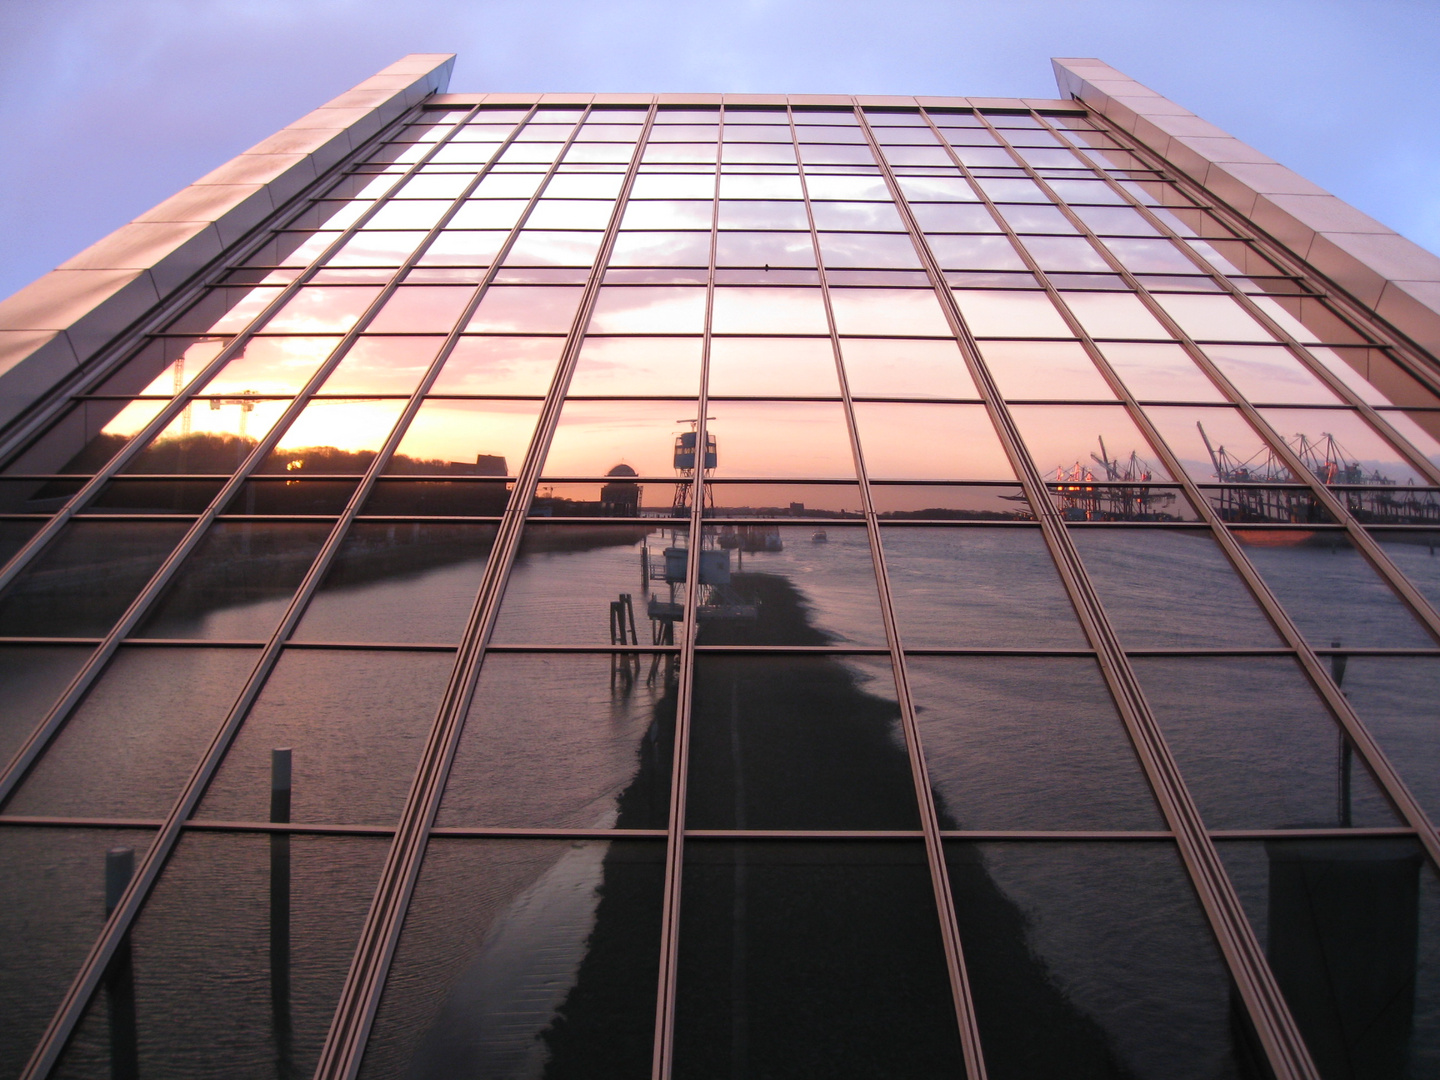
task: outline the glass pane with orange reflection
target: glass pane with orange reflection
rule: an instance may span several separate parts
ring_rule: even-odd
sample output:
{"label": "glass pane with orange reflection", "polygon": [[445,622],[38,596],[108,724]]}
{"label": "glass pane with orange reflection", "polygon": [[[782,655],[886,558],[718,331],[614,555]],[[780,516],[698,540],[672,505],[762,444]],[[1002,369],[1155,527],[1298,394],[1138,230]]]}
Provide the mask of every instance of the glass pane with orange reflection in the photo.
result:
{"label": "glass pane with orange reflection", "polygon": [[243,393],[230,397],[215,397],[193,401],[146,447],[127,463],[123,471],[128,473],[205,474],[230,474],[238,468],[290,406],[291,400],[261,399]]}
{"label": "glass pane with orange reflection", "polygon": [[678,452],[677,441],[683,433],[692,431],[697,417],[697,403],[692,400],[652,401],[598,401],[570,400],[565,403],[541,473],[546,476],[605,476],[617,465],[629,466],[639,476],[674,476]]}
{"label": "glass pane with orange reflection", "polygon": [[387,474],[447,474],[493,476],[513,475],[521,468],[538,416],[540,403],[527,401],[471,401],[429,398],[417,412],[385,470]]}
{"label": "glass pane with orange reflection", "polygon": [[550,387],[565,341],[564,337],[491,337],[466,335],[460,338],[447,358],[432,388],[432,394],[451,394],[515,396],[543,396]]}
{"label": "glass pane with orange reflection", "polygon": [[362,401],[344,401],[313,399],[281,435],[275,447],[257,468],[258,473],[313,473],[353,474],[365,472],[392,430],[405,404],[404,399],[381,399]]}
{"label": "glass pane with orange reflection", "polygon": [[1016,479],[983,405],[945,405],[860,402],[853,406],[867,473],[874,478],[928,480],[1012,480]]}
{"label": "glass pane with orange reflection", "polygon": [[276,395],[293,395],[305,386],[339,342],[339,337],[278,337],[260,336],[247,341],[240,352],[222,367],[218,373],[199,389],[206,395],[223,396],[245,394]]}
{"label": "glass pane with orange reflection", "polygon": [[759,402],[716,401],[710,404],[707,433],[715,439],[717,458],[716,476],[743,477],[851,478],[856,474],[843,410],[839,403],[809,402]]}
{"label": "glass pane with orange reflection", "polygon": [[1067,406],[1023,405],[1011,407],[1011,413],[1036,466],[1047,481],[1164,481],[1172,478],[1124,408],[1119,406]]}
{"label": "glass pane with orange reflection", "polygon": [[469,286],[421,285],[402,285],[393,292],[366,328],[371,333],[449,333],[474,293],[474,288]]}
{"label": "glass pane with orange reflection", "polygon": [[605,337],[592,335],[585,338],[568,390],[569,395],[649,395],[698,396],[702,341],[701,337]]}
{"label": "glass pane with orange reflection", "polygon": [[[707,481],[705,517],[811,518],[862,517],[862,508],[858,485],[851,483],[763,483]],[[815,534],[818,542],[823,542],[823,534]]]}
{"label": "glass pane with orange reflection", "polygon": [[987,341],[980,348],[981,354],[1002,395],[1008,399],[1097,400],[1114,400],[1115,395],[1079,342],[1007,342]]}
{"label": "glass pane with orange reflection", "polygon": [[404,337],[396,336],[374,337],[364,336],[357,340],[317,392],[326,395],[359,394],[385,394],[408,395],[414,390],[429,368],[445,339],[439,336],[424,336]]}
{"label": "glass pane with orange reflection", "polygon": [[849,391],[855,398],[868,397],[976,399],[979,395],[955,340],[920,340],[845,338],[840,341]]}

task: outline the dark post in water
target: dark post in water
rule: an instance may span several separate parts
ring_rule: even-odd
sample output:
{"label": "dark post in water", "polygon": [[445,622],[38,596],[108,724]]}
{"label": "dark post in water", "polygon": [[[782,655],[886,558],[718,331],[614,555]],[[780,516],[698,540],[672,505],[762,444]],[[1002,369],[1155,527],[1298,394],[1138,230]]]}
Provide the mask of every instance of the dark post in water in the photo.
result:
{"label": "dark post in water", "polygon": [[[288,1075],[291,1037],[290,982],[290,834],[285,831],[274,831],[270,838],[270,956],[273,1022],[280,1075]],[[288,748],[272,749],[270,822],[290,823],[292,784],[292,750]]]}
{"label": "dark post in water", "polygon": [[[130,941],[127,933],[118,946],[105,974],[110,1035],[111,1073],[113,1080],[136,1080],[139,1074],[133,966]],[[134,848],[118,847],[107,851],[105,871],[105,910],[107,919],[112,915],[131,880],[134,868]]]}

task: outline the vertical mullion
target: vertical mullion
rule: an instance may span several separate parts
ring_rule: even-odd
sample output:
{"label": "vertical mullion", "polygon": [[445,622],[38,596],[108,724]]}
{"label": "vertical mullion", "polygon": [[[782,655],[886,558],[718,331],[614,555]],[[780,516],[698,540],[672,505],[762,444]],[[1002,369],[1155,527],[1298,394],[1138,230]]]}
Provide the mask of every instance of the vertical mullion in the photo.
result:
{"label": "vertical mullion", "polygon": [[[1344,528],[1350,541],[1423,625],[1432,638],[1440,643],[1440,615],[1425,596],[1406,578],[1380,546],[1354,517],[1345,503],[1313,473],[1259,411],[1233,384],[1143,285],[1100,243],[1100,252],[1144,306],[1182,346],[1195,362],[1256,430],[1297,479],[1310,488],[1312,493]],[[1063,204],[1040,175],[1019,157],[1005,139],[1002,144],[1045,194],[1058,204]],[[1137,201],[1111,178],[1105,177],[1107,183],[1124,197],[1132,208],[1140,206]],[[1097,242],[1093,233],[1085,228],[1084,234],[1094,246]],[[1278,332],[1272,321],[1266,317],[1263,325]],[[1288,335],[1283,335],[1289,345],[1298,346]],[[992,125],[991,132],[1001,139]]]}
{"label": "vertical mullion", "polygon": [[695,647],[698,634],[700,553],[703,541],[704,476],[707,453],[708,378],[712,336],[712,319],[715,290],[720,184],[723,173],[725,109],[723,97],[718,111],[715,176],[703,330],[700,384],[698,388],[695,461],[686,563],[685,603],[677,675],[677,699],[661,931],[661,943],[652,1070],[652,1080],[669,1080],[673,1074],[674,1034],[678,968],[679,935],[683,885],[685,822],[688,785],[688,756],[694,677]]}
{"label": "vertical mullion", "polygon": [[[985,1080],[986,1070],[953,900],[933,792],[925,762],[904,653],[901,647],[879,530],[842,355],[833,306],[803,164],[798,166],[802,193],[816,261],[842,401],[856,472],[883,622],[895,681],[902,723],[934,895],[966,1076],[971,1080]],[[787,108],[793,143],[799,148],[792,108]]]}
{"label": "vertical mullion", "polygon": [[[404,173],[402,178],[317,256],[293,281],[284,287],[202,370],[179,395],[175,396],[100,469],[90,477],[66,504],[0,568],[0,589],[4,589],[58,534],[64,525],[96,496],[104,485],[157,436],[187,407],[203,386],[246,346],[255,333],[309,282],[329,258],[342,248],[389,200],[393,191],[400,187],[450,141],[463,124],[457,122],[452,129]],[[478,111],[477,105],[469,115]]]}
{"label": "vertical mullion", "polygon": [[[511,499],[502,516],[495,544],[458,650],[456,661],[413,783],[315,1074],[317,1078],[352,1078],[358,1072],[409,905],[422,866],[433,823],[479,677],[489,639],[533,499],[536,483],[553,434],[623,211],[653,119],[652,104],[586,284]],[[516,238],[590,113],[588,105],[511,235]]]}
{"label": "vertical mullion", "polygon": [[[0,775],[0,804],[7,800],[104,669],[124,638],[138,625],[231,500],[284,435],[290,424],[307,406],[384,304],[392,297],[401,280],[439,234],[518,132],[518,126],[415,249],[407,256],[349,332],[345,334],[257,445],[225,482],[94,651]],[[376,472],[388,458],[388,453],[373,460],[342,514],[342,519],[353,517]],[[396,422],[386,446],[396,442],[418,405],[414,396]],[[514,238],[514,230],[466,309],[467,318]],[[426,385],[432,382],[453,341],[449,340],[427,373]],[[187,405],[194,394],[185,394]]]}
{"label": "vertical mullion", "polygon": [[[1432,860],[1440,866],[1440,835],[1350,703],[1334,682],[1329,669],[1310,645],[1194,481],[1175,456],[1142,407],[1068,306],[1057,288],[1020,241],[1012,226],[982,192],[993,215],[1017,249],[1091,359],[1192,504],[1212,535],[1288,647],[1293,650],[1316,691],[1324,699],[1350,742],[1354,745],[1404,819],[1417,832]],[[1057,200],[1059,210],[1092,244],[1127,284],[1138,284],[1067,203]],[[1221,389],[1232,394],[1233,389],[1223,384]]]}
{"label": "vertical mullion", "polygon": [[1161,811],[1175,835],[1176,844],[1236,985],[1249,1010],[1277,1080],[1311,1080],[1318,1074],[1270,971],[1260,947],[1175,762],[1063,522],[1050,499],[1042,477],[1032,460],[944,277],[862,112],[861,124],[957,338],[1007,454],[1031,502],[1058,571],[1081,622]]}

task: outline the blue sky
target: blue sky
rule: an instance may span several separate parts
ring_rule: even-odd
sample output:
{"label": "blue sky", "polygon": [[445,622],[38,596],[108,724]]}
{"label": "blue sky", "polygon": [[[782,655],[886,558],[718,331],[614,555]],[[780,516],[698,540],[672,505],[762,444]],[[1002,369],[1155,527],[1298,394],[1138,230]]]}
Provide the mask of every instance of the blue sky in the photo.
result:
{"label": "blue sky", "polygon": [[1440,3],[1435,0],[1004,0],[891,0],[887,3],[823,0],[590,0],[404,0],[13,0],[0,6],[0,291],[5,296],[220,163],[408,51],[458,52],[452,88],[460,90],[717,91],[1055,96],[1049,56],[1098,56],[1238,136],[1435,252],[1440,250],[1440,129],[1434,110],[1440,88]]}

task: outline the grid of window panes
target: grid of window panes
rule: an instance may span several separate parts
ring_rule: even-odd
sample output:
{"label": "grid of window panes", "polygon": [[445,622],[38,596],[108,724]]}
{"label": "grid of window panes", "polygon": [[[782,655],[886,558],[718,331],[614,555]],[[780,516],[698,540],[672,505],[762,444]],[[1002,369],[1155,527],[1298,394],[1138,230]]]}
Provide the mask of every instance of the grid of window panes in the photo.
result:
{"label": "grid of window panes", "polygon": [[[301,1075],[314,1070],[330,1032],[360,1030],[361,1076],[649,1076],[662,1002],[661,1075],[962,1075],[964,1045],[955,1010],[957,947],[989,1076],[1267,1076],[1226,963],[1066,582],[1078,573],[1096,595],[1323,1077],[1423,1075],[1440,1064],[1440,890],[1395,786],[1440,815],[1440,578],[1440,399],[1433,374],[1328,303],[1277,255],[1079,111],[599,104],[426,110],[236,262],[200,299],[74,399],[0,470],[1,624],[5,937],[0,1073],[18,1074],[106,920],[106,850],[166,845],[158,879],[70,1037],[54,1075],[101,1076],[129,1054],[142,1075]],[[424,860],[368,1027],[335,1027],[373,898],[401,873],[386,852],[403,843]],[[1325,701],[1337,686],[1374,743],[1358,747]],[[290,751],[294,794],[272,800],[276,749]],[[428,795],[435,813],[413,837],[400,827]],[[1056,569],[1055,523],[1080,566]]]}

